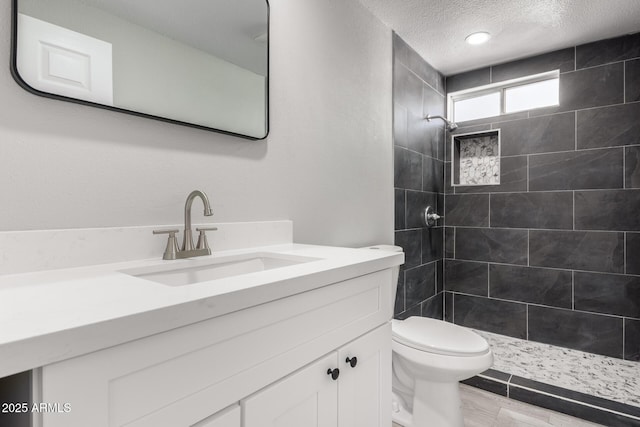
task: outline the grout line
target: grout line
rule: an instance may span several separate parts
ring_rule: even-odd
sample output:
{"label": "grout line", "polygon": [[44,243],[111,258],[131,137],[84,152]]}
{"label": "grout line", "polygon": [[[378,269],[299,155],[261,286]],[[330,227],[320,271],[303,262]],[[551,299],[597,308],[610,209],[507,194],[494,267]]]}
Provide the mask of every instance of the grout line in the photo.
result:
{"label": "grout line", "polygon": [[528,387],[515,384],[510,384],[510,387],[515,387],[524,390],[547,396],[553,398],[564,401],[569,402],[588,407],[605,412],[618,415],[635,420],[640,420],[640,418],[633,415],[605,408],[584,402],[561,396],[556,395],[551,393],[535,389]]}
{"label": "grout line", "polygon": [[491,264],[487,263],[487,294],[488,298],[491,298],[490,291],[490,265]]}
{"label": "grout line", "polygon": [[622,173],[623,177],[623,189],[626,188],[626,147],[623,147],[622,151],[623,155]]}
{"label": "grout line", "polygon": [[578,139],[578,132],[577,119],[578,113],[576,110],[574,113],[574,138],[575,150],[578,151],[578,143],[577,145]]}
{"label": "grout line", "polygon": [[626,67],[627,61],[625,60],[623,64],[623,80],[622,78],[623,84],[623,103],[626,103]]}
{"label": "grout line", "polygon": [[[571,308],[529,302],[493,297],[489,298],[485,296],[481,295],[449,290],[450,293],[463,296],[488,299],[494,301],[508,302],[514,304],[523,304],[527,306],[527,313],[529,306],[566,311],[573,311],[577,313],[582,313],[616,319],[626,319],[626,316],[607,313],[603,313],[594,311],[578,310],[574,310]],[[637,320],[635,317],[631,319]],[[583,350],[575,350],[579,352]]]}
{"label": "grout line", "polygon": [[530,155],[527,155],[526,158],[527,161],[526,170],[527,175],[526,180],[527,187],[526,190],[528,193],[530,190]]}
{"label": "grout line", "polygon": [[577,69],[577,46],[574,46],[574,60],[573,58],[574,65],[574,70],[572,71],[576,71]]}
{"label": "grout line", "polygon": [[623,360],[626,360],[625,355],[625,333],[626,335],[625,326],[626,322],[625,319],[627,318],[623,318],[622,337],[622,356]]}
{"label": "grout line", "polygon": [[491,225],[491,193],[489,193],[488,202],[488,226],[490,229]]}
{"label": "grout line", "polygon": [[526,304],[526,339],[528,342],[529,338],[529,306],[530,305]]}
{"label": "grout line", "polygon": [[576,190],[572,191],[572,214],[573,228],[572,228],[575,232],[576,228],[575,224],[576,220],[576,214],[575,210],[576,202]]}
{"label": "grout line", "polygon": [[571,271],[571,305],[572,303],[571,310],[574,311],[575,311],[575,271]]}
{"label": "grout line", "polygon": [[627,274],[627,256],[626,252],[627,242],[627,232],[624,232],[623,239],[623,274]]}
{"label": "grout line", "polygon": [[527,266],[530,266],[530,231],[532,230],[527,229]]}

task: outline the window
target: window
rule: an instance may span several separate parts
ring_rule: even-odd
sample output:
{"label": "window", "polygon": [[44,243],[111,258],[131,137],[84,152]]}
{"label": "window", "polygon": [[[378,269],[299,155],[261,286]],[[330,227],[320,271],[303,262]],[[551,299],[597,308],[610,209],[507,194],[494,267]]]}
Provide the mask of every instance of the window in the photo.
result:
{"label": "window", "polygon": [[454,122],[460,122],[495,116],[544,107],[559,105],[559,70],[545,73],[460,91],[448,94],[449,116]]}

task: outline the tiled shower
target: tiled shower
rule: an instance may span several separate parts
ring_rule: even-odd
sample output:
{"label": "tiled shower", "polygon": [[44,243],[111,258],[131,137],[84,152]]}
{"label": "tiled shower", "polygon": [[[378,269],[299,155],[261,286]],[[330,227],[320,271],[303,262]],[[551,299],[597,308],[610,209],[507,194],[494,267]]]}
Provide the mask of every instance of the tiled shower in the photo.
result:
{"label": "tiled shower", "polygon": [[[631,361],[640,361],[640,33],[587,44],[446,77],[443,91],[442,77],[398,37],[394,37],[394,119],[396,243],[404,248],[407,261],[399,283],[396,318],[418,315],[439,318],[475,329]],[[500,184],[488,186],[451,186],[451,134],[444,135],[444,125],[419,119],[427,114],[445,114],[446,93],[556,70],[560,70],[560,105],[460,123],[453,135],[495,129],[501,131]],[[437,228],[428,229],[419,221],[425,206],[431,204],[445,217]]]}

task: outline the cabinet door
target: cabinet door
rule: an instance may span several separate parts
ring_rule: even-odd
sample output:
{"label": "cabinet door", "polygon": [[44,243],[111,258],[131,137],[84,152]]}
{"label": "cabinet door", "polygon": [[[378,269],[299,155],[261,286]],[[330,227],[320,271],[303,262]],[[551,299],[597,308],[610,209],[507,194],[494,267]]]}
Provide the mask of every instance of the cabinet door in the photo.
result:
{"label": "cabinet door", "polygon": [[333,379],[327,372],[337,367],[337,353],[333,353],[307,366],[252,396],[242,402],[244,414],[244,427],[337,427],[337,419],[338,381]]}
{"label": "cabinet door", "polygon": [[339,427],[387,427],[391,425],[391,325],[388,323],[382,326],[341,348],[338,353],[338,360],[341,373],[339,383]]}
{"label": "cabinet door", "polygon": [[239,404],[234,406],[230,407],[195,424],[190,427],[241,427],[241,413]]}

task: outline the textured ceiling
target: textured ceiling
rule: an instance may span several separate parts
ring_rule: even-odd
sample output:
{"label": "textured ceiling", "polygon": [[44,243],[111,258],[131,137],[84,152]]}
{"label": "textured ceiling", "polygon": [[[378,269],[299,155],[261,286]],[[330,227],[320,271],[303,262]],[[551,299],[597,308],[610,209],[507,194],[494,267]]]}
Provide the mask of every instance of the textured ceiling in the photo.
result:
{"label": "textured ceiling", "polygon": [[[594,41],[640,31],[640,0],[359,0],[373,13],[399,35],[433,66],[444,74],[449,75],[489,65]],[[464,40],[467,35],[477,31],[486,31],[492,34],[492,39],[483,46],[468,46]]]}

